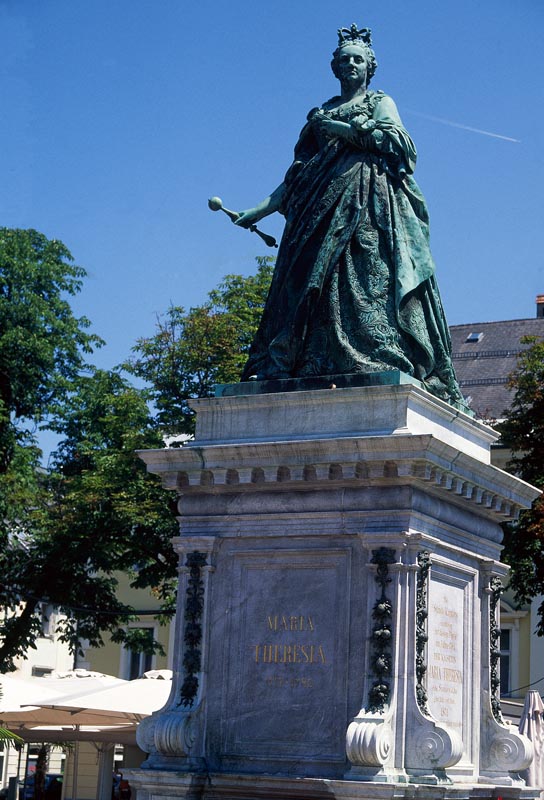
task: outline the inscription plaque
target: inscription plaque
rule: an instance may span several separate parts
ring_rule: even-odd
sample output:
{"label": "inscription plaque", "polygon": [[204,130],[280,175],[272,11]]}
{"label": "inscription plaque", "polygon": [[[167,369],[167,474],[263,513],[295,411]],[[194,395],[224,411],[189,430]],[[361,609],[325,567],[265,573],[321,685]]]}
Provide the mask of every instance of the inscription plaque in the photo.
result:
{"label": "inscription plaque", "polygon": [[236,554],[233,566],[230,618],[223,668],[226,679],[223,709],[225,754],[236,756],[248,755],[305,758],[320,752],[320,756],[340,760],[344,758],[343,743],[346,728],[349,592],[349,551],[283,551]]}
{"label": "inscription plaque", "polygon": [[464,687],[464,587],[431,579],[429,586],[428,659],[427,686],[429,710],[436,720],[457,731],[463,736]]}

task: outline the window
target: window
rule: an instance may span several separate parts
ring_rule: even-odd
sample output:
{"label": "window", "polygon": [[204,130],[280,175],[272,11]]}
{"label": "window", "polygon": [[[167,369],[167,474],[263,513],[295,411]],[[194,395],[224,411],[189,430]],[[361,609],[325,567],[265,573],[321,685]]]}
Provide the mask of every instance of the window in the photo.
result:
{"label": "window", "polygon": [[[153,668],[155,658],[153,654],[143,652],[139,649],[126,647],[122,654],[121,673],[126,679],[131,680],[138,678],[145,672]],[[139,633],[139,639],[142,644],[151,644],[154,638],[154,627],[136,627],[129,630]]]}
{"label": "window", "polygon": [[520,676],[520,668],[524,669],[522,657],[520,651],[520,624],[528,615],[528,611],[515,609],[503,597],[500,602],[500,639],[499,643],[500,663],[500,690],[501,696],[516,698],[522,696],[521,685],[528,682],[528,676]]}
{"label": "window", "polygon": [[500,637],[500,695],[503,696],[508,694],[512,688],[510,679],[511,671],[511,628],[505,628],[501,630]]}
{"label": "window", "polygon": [[467,337],[465,341],[468,343],[478,343],[482,340],[483,336],[483,332],[471,332]]}

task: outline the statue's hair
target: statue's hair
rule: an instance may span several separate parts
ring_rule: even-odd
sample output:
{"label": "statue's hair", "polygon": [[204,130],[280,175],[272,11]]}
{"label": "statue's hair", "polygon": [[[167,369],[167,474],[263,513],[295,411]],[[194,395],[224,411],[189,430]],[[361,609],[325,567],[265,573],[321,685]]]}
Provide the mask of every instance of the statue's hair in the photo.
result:
{"label": "statue's hair", "polygon": [[333,52],[333,58],[331,62],[331,67],[335,77],[339,78],[337,66],[338,59],[343,47],[350,45],[354,45],[359,47],[364,51],[367,67],[367,86],[374,75],[377,68],[377,61],[371,45],[371,32],[368,28],[358,29],[356,25],[352,24],[351,28],[343,28],[338,30],[338,37],[339,41],[337,49]]}

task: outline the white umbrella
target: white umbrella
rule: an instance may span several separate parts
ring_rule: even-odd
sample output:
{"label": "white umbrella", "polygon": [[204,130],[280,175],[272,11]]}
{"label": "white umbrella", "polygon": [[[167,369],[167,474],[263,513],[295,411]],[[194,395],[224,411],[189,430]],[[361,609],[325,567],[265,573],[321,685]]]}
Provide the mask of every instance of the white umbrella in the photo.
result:
{"label": "white umbrella", "polygon": [[[7,710],[0,710],[0,718],[27,741],[86,741],[135,744],[135,730],[139,721],[165,705],[170,693],[172,684],[170,671],[158,670],[149,672],[146,677],[129,682],[94,673],[37,679],[41,684],[31,683],[32,691],[17,695],[17,706]],[[77,743],[74,758],[72,797],[77,797]],[[44,697],[43,689],[49,688],[50,697]],[[98,785],[105,786],[105,777]],[[38,703],[38,688],[42,692]],[[62,695],[58,693],[61,687],[64,691]],[[103,775],[105,767],[103,763],[101,769]],[[111,764],[108,768],[111,777]]]}
{"label": "white umbrella", "polygon": [[0,718],[3,711],[14,709],[19,709],[23,703],[27,703],[30,696],[36,698],[38,702],[44,701],[59,696],[59,692],[50,685],[47,685],[43,678],[23,678],[10,675],[0,675],[0,686],[2,691],[2,695],[0,699]]}
{"label": "white umbrella", "polygon": [[106,684],[96,685],[89,680],[77,693],[72,686],[67,694],[41,698],[28,694],[26,702],[10,710],[0,710],[0,719],[13,729],[20,728],[55,726],[69,727],[78,726],[100,726],[111,727],[137,723],[142,719],[165,705],[171,689],[171,680],[163,679],[161,675],[159,679],[142,678],[131,681],[112,679]]}
{"label": "white umbrella", "polygon": [[528,786],[544,789],[544,706],[539,692],[535,690],[530,690],[525,697],[525,701],[519,724],[519,731],[530,739],[533,744],[534,752],[534,758],[528,769],[521,773]]}
{"label": "white umbrella", "polygon": [[23,706],[39,706],[42,701],[61,697],[65,698],[75,695],[80,695],[87,692],[92,692],[118,684],[128,682],[110,675],[81,669],[63,673],[54,673],[50,676],[40,677],[22,677],[15,674],[0,675],[0,685],[2,689],[2,696],[0,700],[0,712],[19,710]]}
{"label": "white umbrella", "polygon": [[[144,677],[130,682],[108,676],[87,675],[85,679],[68,677],[59,678],[10,679],[20,681],[19,694],[12,694],[13,703],[9,709],[0,707],[0,721],[27,741],[82,741],[109,742],[135,744],[135,731],[139,721],[165,705],[171,689],[171,671],[158,670],[146,673]],[[64,687],[64,694],[59,694],[60,686]],[[55,686],[55,691],[49,686]]]}
{"label": "white umbrella", "polygon": [[130,745],[136,745],[136,724],[127,724],[119,726],[91,726],[69,725],[50,726],[36,725],[20,720],[20,726],[9,725],[11,729],[27,743],[58,743],[87,741],[95,743],[106,743]]}
{"label": "white umbrella", "polygon": [[[0,720],[28,742],[82,741],[105,742],[132,744],[135,738],[135,726],[128,724],[113,729],[107,722],[104,727],[98,727],[99,723],[88,722],[84,725],[76,722],[73,714],[64,709],[58,710],[55,704],[74,696],[78,696],[78,703],[81,703],[81,698],[102,688],[123,685],[129,682],[105,674],[79,669],[42,678],[20,678],[9,676],[0,676],[0,684],[3,688],[3,696],[0,707]],[[77,797],[77,769],[75,766],[72,793],[73,797]],[[74,758],[77,765],[77,743]]]}
{"label": "white umbrella", "polygon": [[45,702],[41,706],[41,711],[50,710],[71,715],[73,723],[85,725],[119,725],[127,723],[136,723],[165,705],[171,690],[171,680],[141,678],[93,692]]}
{"label": "white umbrella", "polygon": [[[102,689],[127,684],[124,680],[100,673],[82,670],[75,671],[51,677],[33,678],[24,678],[1,675],[0,679],[3,695],[0,701],[0,720],[4,725],[21,733],[23,729],[39,726],[66,726],[70,728],[77,724],[73,717],[73,712],[67,712],[66,709],[56,710],[56,704],[77,696],[79,704],[83,696]],[[103,720],[90,720],[82,724],[99,725]],[[103,724],[115,724],[108,721]]]}

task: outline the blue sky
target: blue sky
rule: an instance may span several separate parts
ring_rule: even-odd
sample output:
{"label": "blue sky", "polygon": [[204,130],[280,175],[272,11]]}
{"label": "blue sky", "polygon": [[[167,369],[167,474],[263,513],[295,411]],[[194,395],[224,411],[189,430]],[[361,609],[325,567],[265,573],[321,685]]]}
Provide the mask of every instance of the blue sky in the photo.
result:
{"label": "blue sky", "polygon": [[[431,217],[431,242],[446,313],[450,324],[534,316],[534,295],[544,292],[543,160],[542,155],[544,4],[539,0],[385,0],[373,4],[318,0],[232,0],[228,3],[199,0],[0,0],[0,81],[2,104],[0,135],[0,225],[35,229],[63,241],[90,274],[74,307],[109,344],[93,360],[108,368],[125,359],[137,337],[153,333],[156,316],[171,304],[198,305],[227,272],[253,272],[255,256],[269,252],[254,234],[234,228],[224,216],[207,210],[207,197],[219,194],[230,209],[248,208],[270,192],[281,180],[308,110],[337,92],[329,65],[338,27],[354,23],[371,27],[379,66],[372,85],[392,95],[419,151],[416,177],[426,197]],[[263,230],[281,234],[280,216],[262,221]]]}

